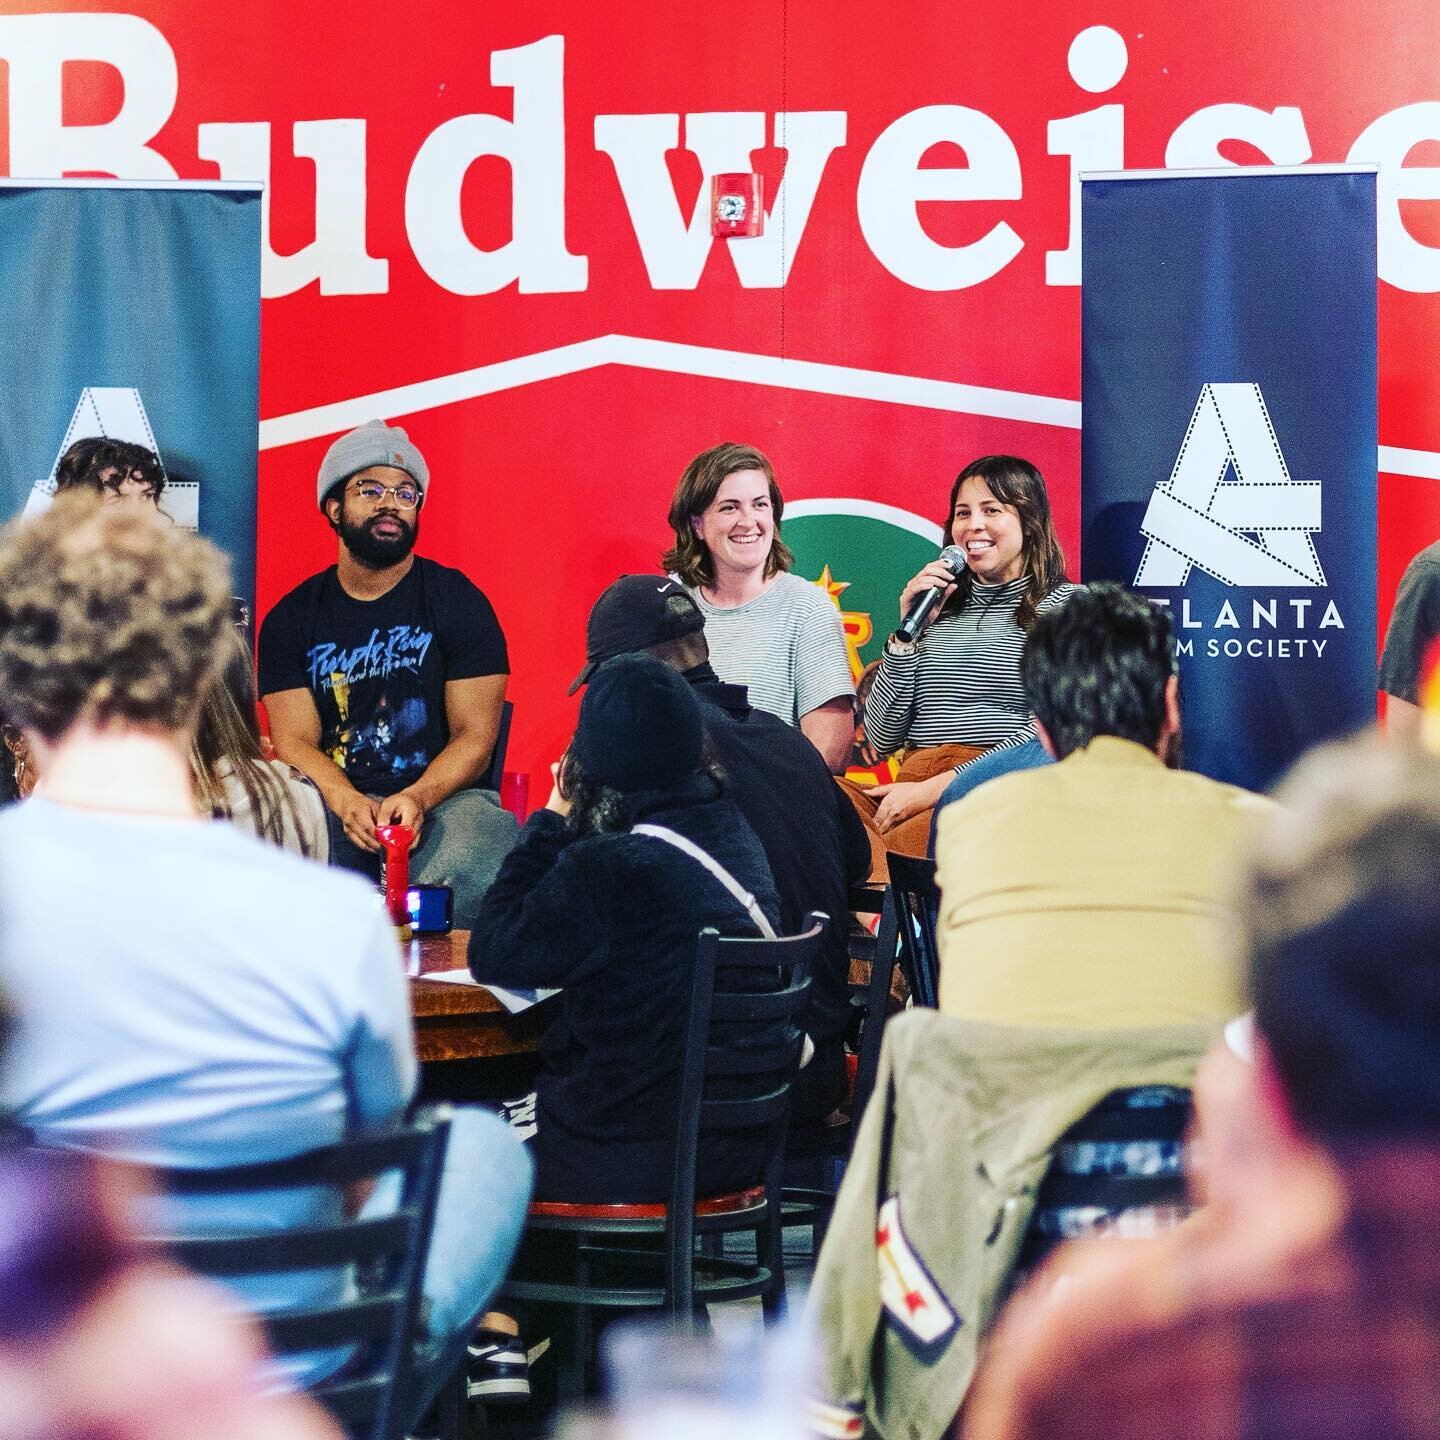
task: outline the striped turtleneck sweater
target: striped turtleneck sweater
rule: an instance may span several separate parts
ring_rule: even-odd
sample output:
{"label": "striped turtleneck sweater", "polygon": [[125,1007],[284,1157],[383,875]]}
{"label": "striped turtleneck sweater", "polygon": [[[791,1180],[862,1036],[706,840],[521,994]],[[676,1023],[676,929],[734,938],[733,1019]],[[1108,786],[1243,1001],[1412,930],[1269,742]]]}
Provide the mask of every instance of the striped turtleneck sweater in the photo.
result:
{"label": "striped turtleneck sweater", "polygon": [[[866,704],[864,718],[866,738],[881,753],[947,744],[1006,746],[1021,743],[1034,732],[1020,677],[1020,660],[1025,634],[1014,618],[1031,577],[1025,576],[998,585],[974,584],[965,605],[936,619],[909,654],[885,653]],[[1077,586],[1064,581],[1037,603],[1037,614],[1044,614],[1061,604]]]}

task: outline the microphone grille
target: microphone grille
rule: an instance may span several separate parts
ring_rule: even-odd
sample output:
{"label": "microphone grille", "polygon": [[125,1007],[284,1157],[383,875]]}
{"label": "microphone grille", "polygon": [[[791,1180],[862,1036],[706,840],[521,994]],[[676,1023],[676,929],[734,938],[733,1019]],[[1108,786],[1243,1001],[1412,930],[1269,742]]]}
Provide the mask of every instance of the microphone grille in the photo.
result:
{"label": "microphone grille", "polygon": [[966,557],[963,550],[959,546],[950,545],[941,550],[938,560],[957,576],[966,568]]}

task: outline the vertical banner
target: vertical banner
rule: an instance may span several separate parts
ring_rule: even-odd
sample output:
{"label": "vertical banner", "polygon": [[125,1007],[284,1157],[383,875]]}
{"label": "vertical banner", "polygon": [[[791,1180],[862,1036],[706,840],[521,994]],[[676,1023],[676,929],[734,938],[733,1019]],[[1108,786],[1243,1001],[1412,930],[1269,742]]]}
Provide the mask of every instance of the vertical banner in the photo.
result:
{"label": "vertical banner", "polygon": [[1376,698],[1377,474],[1376,176],[1371,166],[1139,173],[1086,177],[1082,186],[1082,577],[1130,584],[1171,609],[1180,668],[1186,767],[1250,788],[1265,788],[1305,748],[1375,720]]}
{"label": "vertical banner", "polygon": [[254,605],[260,272],[260,190],[257,186],[199,182],[69,180],[0,182],[0,291],[6,298],[0,329],[0,518],[45,507],[54,489],[57,462],[74,443],[97,437],[140,443],[159,455],[166,481],[155,503],[173,523],[199,529],[229,553],[236,594]]}

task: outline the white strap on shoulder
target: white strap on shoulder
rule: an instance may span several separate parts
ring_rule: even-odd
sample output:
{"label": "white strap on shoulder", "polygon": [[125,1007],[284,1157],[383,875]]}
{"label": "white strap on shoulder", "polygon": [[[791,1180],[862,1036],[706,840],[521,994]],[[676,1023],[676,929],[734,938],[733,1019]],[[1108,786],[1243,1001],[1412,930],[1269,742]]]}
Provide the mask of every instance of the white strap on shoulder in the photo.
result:
{"label": "white strap on shoulder", "polygon": [[684,836],[666,827],[645,823],[632,826],[631,833],[647,835],[665,842],[689,856],[711,873],[745,909],[765,939],[777,939],[776,933],[755,899],[725,867],[706,851]]}

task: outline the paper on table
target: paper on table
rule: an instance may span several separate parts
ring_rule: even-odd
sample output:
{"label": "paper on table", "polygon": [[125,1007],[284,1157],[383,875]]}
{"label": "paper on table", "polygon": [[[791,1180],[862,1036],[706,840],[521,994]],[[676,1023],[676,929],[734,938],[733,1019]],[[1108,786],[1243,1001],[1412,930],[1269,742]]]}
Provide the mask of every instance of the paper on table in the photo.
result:
{"label": "paper on table", "polygon": [[[558,989],[516,990],[491,985],[486,987],[510,1013],[520,1013],[552,995],[559,993]],[[464,966],[452,970],[429,972],[421,978],[429,980],[476,986],[480,984]]]}
{"label": "paper on table", "polygon": [[462,966],[451,970],[428,972],[419,977],[426,980],[478,986],[479,982],[474,979],[467,967]]}
{"label": "paper on table", "polygon": [[559,988],[524,990],[512,990],[492,985],[487,987],[506,1009],[512,1013],[519,1013],[552,996],[559,993]]}

